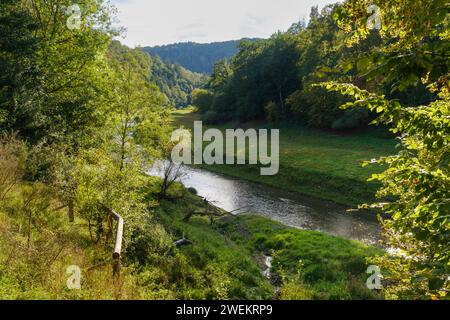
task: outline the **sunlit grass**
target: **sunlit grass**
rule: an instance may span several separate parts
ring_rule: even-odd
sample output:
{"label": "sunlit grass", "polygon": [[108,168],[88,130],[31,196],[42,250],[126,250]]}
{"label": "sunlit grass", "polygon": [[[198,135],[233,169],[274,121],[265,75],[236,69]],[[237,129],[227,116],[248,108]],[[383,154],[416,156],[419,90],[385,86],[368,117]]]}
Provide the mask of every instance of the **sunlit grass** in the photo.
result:
{"label": "sunlit grass", "polygon": [[[280,128],[280,170],[277,176],[260,176],[259,166],[237,166],[221,165],[203,166],[203,168],[228,175],[266,184],[286,190],[297,192],[347,205],[354,206],[363,202],[372,201],[379,185],[374,182],[366,182],[372,173],[379,172],[384,168],[374,166],[362,167],[362,162],[395,153],[395,140],[391,137],[386,138],[385,132],[380,129],[371,129],[364,132],[359,132],[348,134],[329,132],[289,124],[267,125],[256,123],[243,124],[244,129],[249,127],[262,128]],[[189,110],[182,110],[173,114],[174,127],[192,128],[194,120],[200,120],[200,115]],[[220,129],[234,128],[234,123],[231,127],[226,125],[214,126]]]}

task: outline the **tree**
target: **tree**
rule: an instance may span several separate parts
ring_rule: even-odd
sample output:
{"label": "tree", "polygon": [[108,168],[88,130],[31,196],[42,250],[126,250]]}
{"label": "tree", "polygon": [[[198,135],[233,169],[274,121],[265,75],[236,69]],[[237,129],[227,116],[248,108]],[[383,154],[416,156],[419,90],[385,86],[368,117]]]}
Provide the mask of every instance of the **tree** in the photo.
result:
{"label": "tree", "polygon": [[[383,185],[377,195],[381,201],[369,207],[381,209],[389,218],[383,221],[384,233],[387,245],[398,250],[397,255],[388,254],[374,260],[382,269],[386,282],[385,293],[388,298],[445,298],[449,296],[450,286],[448,279],[450,272],[450,179],[450,99],[448,46],[450,38],[446,2],[442,1],[397,1],[386,0],[377,2],[384,16],[380,33],[385,39],[396,38],[396,42],[390,42],[363,60],[365,74],[370,74],[370,79],[392,84],[392,90],[404,91],[408,86],[417,87],[420,82],[437,96],[429,105],[405,107],[397,100],[391,100],[376,92],[361,89],[352,84],[330,83],[325,86],[330,90],[339,92],[354,99],[343,107],[366,107],[380,115],[375,122],[390,125],[392,132],[399,135],[401,150],[397,155],[370,161],[389,166],[383,173],[374,175],[372,179],[381,181]],[[368,36],[370,32],[366,27],[368,1],[351,1],[346,2],[337,16],[340,26],[349,33],[348,44],[352,45]]]}
{"label": "tree", "polygon": [[104,105],[105,99],[104,74],[100,71],[105,69],[104,55],[110,40],[110,36],[116,33],[110,27],[109,15],[111,9],[100,1],[88,0],[81,3],[83,13],[80,22],[80,28],[71,29],[67,26],[69,17],[66,13],[66,9],[72,3],[62,0],[55,1],[32,0],[21,3],[21,7],[35,20],[37,28],[33,34],[33,40],[37,42],[37,50],[35,62],[39,71],[39,87],[28,93],[32,95],[32,104],[35,110],[31,124],[22,125],[20,129],[26,137],[36,143],[45,140],[50,143],[67,142],[67,148],[75,150],[84,144],[92,143],[92,138],[104,121],[103,114],[100,110]]}
{"label": "tree", "polygon": [[216,90],[224,86],[228,81],[232,74],[232,71],[230,65],[226,59],[224,59],[219,61],[214,64],[213,72],[210,78],[208,85],[208,87],[212,89],[212,90]]}
{"label": "tree", "polygon": [[209,91],[205,89],[197,89],[192,92],[192,104],[196,107],[198,108],[199,112],[203,113],[205,112],[212,107],[213,101],[213,94]]}
{"label": "tree", "polygon": [[159,196],[161,198],[167,198],[167,193],[169,189],[173,184],[181,179],[185,174],[182,164],[177,164],[169,159],[163,162],[162,167],[163,179],[160,187]]}
{"label": "tree", "polygon": [[38,28],[37,22],[23,6],[21,0],[6,0],[1,2],[0,7],[0,70],[3,70],[0,74],[0,129],[7,132],[20,130],[26,131],[33,121],[37,110],[33,104],[33,100],[39,91],[39,86],[41,82],[39,75],[39,68],[36,62],[38,47],[38,39],[34,36]]}

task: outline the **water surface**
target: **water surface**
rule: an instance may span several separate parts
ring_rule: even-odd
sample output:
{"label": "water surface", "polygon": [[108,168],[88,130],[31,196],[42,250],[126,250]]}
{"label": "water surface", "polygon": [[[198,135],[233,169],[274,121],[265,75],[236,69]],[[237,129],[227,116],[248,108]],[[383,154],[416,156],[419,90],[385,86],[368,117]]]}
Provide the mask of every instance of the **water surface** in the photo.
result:
{"label": "water surface", "polygon": [[192,187],[196,189],[198,194],[222,209],[229,211],[240,209],[237,213],[253,212],[280,222],[286,225],[302,229],[322,231],[330,234],[374,244],[380,239],[380,227],[374,216],[367,213],[355,213],[349,214],[344,207],[328,201],[319,200],[293,193],[250,182],[232,178],[201,169],[185,167],[186,174],[181,178],[181,182],[187,187]]}

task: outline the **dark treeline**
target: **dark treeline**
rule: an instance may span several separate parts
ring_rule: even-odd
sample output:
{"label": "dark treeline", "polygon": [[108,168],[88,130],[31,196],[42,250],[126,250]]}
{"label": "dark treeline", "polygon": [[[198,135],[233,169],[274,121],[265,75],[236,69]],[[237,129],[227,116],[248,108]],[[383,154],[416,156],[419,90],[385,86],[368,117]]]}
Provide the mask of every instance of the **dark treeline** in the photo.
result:
{"label": "dark treeline", "polygon": [[375,116],[366,109],[352,110],[343,110],[338,107],[348,101],[340,95],[314,85],[321,82],[336,81],[353,83],[361,88],[375,90],[386,95],[390,98],[397,98],[405,105],[416,105],[432,101],[436,96],[426,91],[424,85],[417,83],[417,79],[412,76],[414,86],[407,83],[399,87],[395,85],[398,80],[393,77],[385,79],[379,76],[375,78],[367,73],[373,65],[371,53],[396,40],[383,38],[377,30],[372,30],[368,36],[350,46],[346,45],[347,33],[338,26],[337,16],[342,7],[338,4],[326,6],[320,13],[317,7],[312,7],[309,23],[300,22],[292,25],[288,32],[278,32],[269,39],[252,42],[244,42],[240,44],[238,54],[228,62],[224,60],[216,64],[210,81],[204,90],[198,90],[194,93],[195,103],[204,115],[204,120],[213,123],[234,120],[241,122],[256,119],[264,119],[270,121],[291,121],[319,128],[351,129],[366,125]]}

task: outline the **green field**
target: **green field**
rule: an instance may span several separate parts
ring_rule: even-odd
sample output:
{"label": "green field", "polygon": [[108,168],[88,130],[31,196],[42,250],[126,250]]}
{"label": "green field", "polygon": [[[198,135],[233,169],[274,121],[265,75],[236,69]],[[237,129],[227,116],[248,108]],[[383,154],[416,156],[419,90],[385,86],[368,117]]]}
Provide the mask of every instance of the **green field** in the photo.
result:
{"label": "green field", "polygon": [[[266,125],[255,123],[248,123],[241,126],[245,129],[250,127],[257,128],[280,128],[280,167],[279,174],[275,176],[260,176],[259,166],[241,165],[215,165],[209,166],[203,165],[204,169],[256,182],[263,183],[275,187],[323,199],[350,206],[372,201],[379,185],[374,182],[366,182],[373,172],[380,172],[383,168],[374,166],[362,167],[362,162],[375,158],[395,153],[395,140],[380,129],[348,134],[322,131],[305,127],[286,124],[278,125]],[[192,128],[194,121],[199,119],[200,115],[187,110],[173,112],[174,126]],[[222,125],[216,127],[223,130],[228,126]],[[228,128],[234,128],[234,124]]]}

